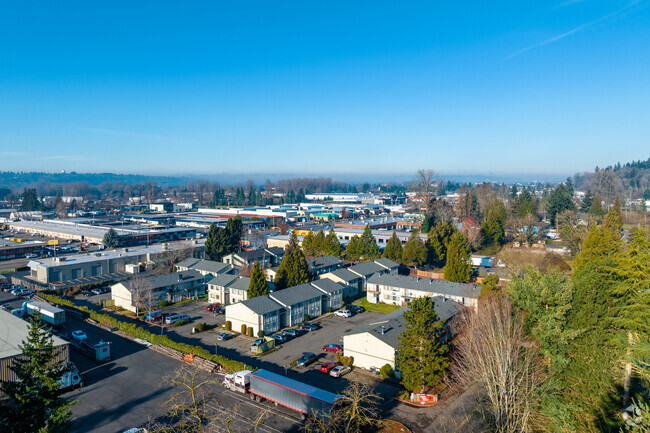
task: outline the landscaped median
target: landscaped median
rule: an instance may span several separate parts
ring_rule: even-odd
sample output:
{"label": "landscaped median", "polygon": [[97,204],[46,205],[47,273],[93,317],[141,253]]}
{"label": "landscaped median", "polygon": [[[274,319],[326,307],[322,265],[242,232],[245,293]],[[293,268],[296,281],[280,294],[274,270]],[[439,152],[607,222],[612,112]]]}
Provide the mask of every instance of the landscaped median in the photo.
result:
{"label": "landscaped median", "polygon": [[157,344],[171,348],[188,354],[192,354],[212,361],[218,364],[226,370],[233,371],[252,370],[251,367],[241,362],[232,360],[223,356],[210,354],[208,351],[200,347],[173,341],[168,336],[154,334],[131,323],[127,323],[119,320],[107,314],[99,313],[82,306],[78,307],[71,301],[52,294],[38,293],[39,297],[53,304],[66,307],[80,312],[86,315],[91,319],[107,327],[111,327],[135,338],[139,338],[147,341],[153,344]]}

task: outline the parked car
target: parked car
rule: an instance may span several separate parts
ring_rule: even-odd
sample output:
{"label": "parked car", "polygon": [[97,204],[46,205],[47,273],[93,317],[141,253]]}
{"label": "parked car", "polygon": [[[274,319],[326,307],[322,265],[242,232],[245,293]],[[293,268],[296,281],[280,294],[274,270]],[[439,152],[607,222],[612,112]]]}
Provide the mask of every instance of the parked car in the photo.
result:
{"label": "parked car", "polygon": [[96,288],[91,290],[91,293],[95,295],[100,295],[104,293],[101,288]]}
{"label": "parked car", "polygon": [[211,304],[206,307],[205,306],[205,311],[215,311],[221,305],[218,303],[215,303]]}
{"label": "parked car", "polygon": [[221,314],[221,315],[225,314],[225,308],[223,306],[219,306],[214,310],[214,314],[216,315]]}
{"label": "parked car", "polygon": [[300,329],[302,329],[308,331],[316,330],[320,328],[320,326],[309,322],[302,322],[300,325]]}
{"label": "parked car", "polygon": [[338,362],[326,362],[328,363],[323,363],[320,368],[320,371],[323,373],[329,374],[332,369],[340,365]]}
{"label": "parked car", "polygon": [[322,351],[332,352],[337,353],[335,352],[340,352],[343,350],[343,346],[341,345],[333,344],[329,344],[325,346],[324,345]]}
{"label": "parked car", "polygon": [[149,321],[153,321],[160,320],[162,317],[162,312],[160,311],[150,311],[152,312],[148,312],[145,316],[145,320]]}
{"label": "parked car", "polygon": [[25,288],[21,288],[13,291],[11,293],[16,296],[26,296],[35,294],[35,291],[30,289]]}
{"label": "parked car", "polygon": [[27,254],[26,253],[25,258],[35,258],[39,257],[39,255],[34,253],[29,253],[31,254]]}
{"label": "parked car", "polygon": [[293,338],[299,336],[298,330],[294,329],[295,328],[291,328],[283,331],[283,335]]}
{"label": "parked car", "polygon": [[191,321],[191,319],[189,315],[181,314],[176,314],[174,315],[170,315],[165,318],[165,324],[170,325],[171,325],[180,321]]}
{"label": "parked car", "polygon": [[0,305],[0,310],[7,311],[9,311],[9,308],[5,305]]}
{"label": "parked car", "polygon": [[366,310],[362,307],[357,305],[351,304],[353,305],[349,305],[345,308],[355,314],[364,312]]}
{"label": "parked car", "polygon": [[275,334],[270,336],[276,340],[276,343],[283,343],[289,340],[289,339],[286,335],[280,334]]}
{"label": "parked car", "polygon": [[217,336],[217,340],[220,341],[226,341],[231,338],[232,338],[232,334],[231,334],[224,332]]}
{"label": "parked car", "polygon": [[338,310],[333,314],[336,316],[341,317],[348,318],[352,316],[352,314],[350,310]]}
{"label": "parked car", "polygon": [[328,374],[332,377],[338,378],[343,376],[351,371],[351,368],[347,366],[341,365],[334,367]]}
{"label": "parked car", "polygon": [[76,330],[71,333],[72,338],[78,341],[83,341],[87,339],[87,335],[83,331],[79,330]]}
{"label": "parked car", "polygon": [[302,367],[307,366],[314,362],[317,358],[315,354],[311,352],[307,352],[303,354],[303,355],[297,362],[297,366],[298,366]]}

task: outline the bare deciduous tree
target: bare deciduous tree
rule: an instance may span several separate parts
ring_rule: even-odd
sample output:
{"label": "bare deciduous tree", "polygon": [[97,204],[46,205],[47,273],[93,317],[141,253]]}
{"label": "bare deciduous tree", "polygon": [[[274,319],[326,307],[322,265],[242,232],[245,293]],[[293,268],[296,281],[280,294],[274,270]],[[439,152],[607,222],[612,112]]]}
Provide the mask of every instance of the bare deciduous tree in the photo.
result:
{"label": "bare deciduous tree", "polygon": [[309,433],[359,433],[369,431],[377,431],[382,424],[379,407],[380,397],[368,386],[358,382],[351,382],[351,384],[343,391],[326,416],[311,417],[307,423],[302,430]]}
{"label": "bare deciduous tree", "polygon": [[174,387],[174,392],[166,404],[166,412],[163,421],[152,422],[148,427],[148,431],[154,433],[170,433],[174,432],[189,433],[200,433],[204,431],[210,431],[209,424],[214,420],[215,414],[209,410],[209,402],[213,400],[212,390],[217,384],[217,379],[188,364],[184,364],[168,376],[161,379]]}
{"label": "bare deciduous tree", "polygon": [[419,211],[430,217],[432,213],[433,200],[436,194],[437,186],[434,184],[438,182],[438,177],[435,171],[431,170],[420,169],[417,172],[415,183],[414,185],[418,192],[420,197],[419,206]]}
{"label": "bare deciduous tree", "polygon": [[495,431],[501,433],[531,432],[533,425],[533,407],[537,388],[541,382],[535,367],[536,348],[526,338],[521,318],[515,315],[509,300],[500,295],[493,295],[480,304],[477,310],[468,310],[463,313],[459,321],[461,331],[455,342],[455,350],[452,357],[452,366],[453,380],[457,383],[471,386],[477,383],[483,388],[487,396],[488,403],[486,408],[487,420],[494,425]]}
{"label": "bare deciduous tree", "polygon": [[150,312],[152,309],[159,301],[158,299],[154,299],[153,294],[153,288],[150,281],[139,274],[136,274],[136,276],[128,282],[132,297],[132,303],[136,309],[136,317],[142,309]]}

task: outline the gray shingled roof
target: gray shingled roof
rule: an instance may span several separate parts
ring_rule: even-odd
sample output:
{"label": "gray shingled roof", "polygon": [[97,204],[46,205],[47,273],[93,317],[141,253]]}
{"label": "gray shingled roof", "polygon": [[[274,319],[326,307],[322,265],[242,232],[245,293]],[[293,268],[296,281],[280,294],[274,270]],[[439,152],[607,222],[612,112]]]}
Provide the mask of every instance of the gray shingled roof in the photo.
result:
{"label": "gray shingled roof", "polygon": [[[353,335],[363,333],[369,333],[397,350],[399,343],[399,337],[404,330],[405,321],[402,315],[409,307],[403,307],[355,329],[344,335]],[[440,320],[446,322],[461,310],[460,304],[454,301],[445,299],[444,297],[437,296],[432,298],[434,301],[434,308]],[[382,335],[382,326],[384,326],[384,332]]]}
{"label": "gray shingled roof", "polygon": [[342,291],[345,287],[341,283],[328,279],[322,279],[316,280],[311,282],[312,285],[328,293],[332,293],[338,291]]}
{"label": "gray shingled roof", "polygon": [[399,264],[387,258],[381,258],[374,261],[375,263],[388,269],[392,269],[400,267],[399,266]]}
{"label": "gray shingled roof", "polygon": [[279,247],[271,247],[264,249],[268,252],[273,255],[278,256],[278,255],[282,256],[285,254],[285,250],[283,248]]}
{"label": "gray shingled roof", "polygon": [[[185,283],[191,281],[203,280],[205,277],[198,272],[193,270],[190,270],[173,273],[152,276],[144,279],[146,286],[142,286],[142,288],[150,288],[154,290],[159,288],[166,287],[181,283]],[[131,290],[133,284],[141,284],[136,282],[138,279],[126,281],[124,284],[127,289]],[[180,281],[178,277],[182,278]]]}
{"label": "gray shingled roof", "polygon": [[367,284],[376,284],[394,287],[442,294],[454,296],[459,296],[473,298],[477,298],[480,294],[480,286],[472,284],[451,282],[443,280],[432,279],[398,275],[382,274],[375,274],[367,280]]}
{"label": "gray shingled roof", "polygon": [[250,278],[248,277],[242,277],[226,286],[230,289],[243,290],[247,291],[250,283]]}
{"label": "gray shingled roof", "polygon": [[182,267],[191,268],[195,265],[200,261],[202,261],[200,259],[192,258],[187,258],[176,264],[177,267]]}
{"label": "gray shingled roof", "polygon": [[230,264],[207,260],[201,260],[189,268],[191,268],[200,271],[208,272],[213,273],[219,273],[223,272],[227,269],[233,268]]}
{"label": "gray shingled roof", "polygon": [[299,285],[270,293],[271,298],[283,305],[288,306],[323,296],[323,293],[309,284],[309,283]]}
{"label": "gray shingled roof", "polygon": [[342,268],[331,272],[331,274],[332,274],[338,277],[347,282],[349,282],[357,280],[362,277],[350,271],[346,268]]}
{"label": "gray shingled roof", "polygon": [[367,278],[368,277],[377,272],[382,272],[387,270],[385,268],[373,262],[364,262],[350,267],[349,270],[359,274]]}
{"label": "gray shingled roof", "polygon": [[265,314],[282,309],[283,307],[278,303],[273,300],[267,295],[263,295],[250,299],[240,302],[255,313],[261,315]]}
{"label": "gray shingled roof", "polygon": [[310,270],[312,270],[316,268],[320,268],[334,266],[340,264],[342,265],[343,261],[336,257],[329,255],[325,256],[312,258],[306,261],[308,265]]}
{"label": "gray shingled roof", "polygon": [[222,287],[226,287],[227,286],[239,277],[236,276],[231,274],[219,274],[208,281],[208,284]]}

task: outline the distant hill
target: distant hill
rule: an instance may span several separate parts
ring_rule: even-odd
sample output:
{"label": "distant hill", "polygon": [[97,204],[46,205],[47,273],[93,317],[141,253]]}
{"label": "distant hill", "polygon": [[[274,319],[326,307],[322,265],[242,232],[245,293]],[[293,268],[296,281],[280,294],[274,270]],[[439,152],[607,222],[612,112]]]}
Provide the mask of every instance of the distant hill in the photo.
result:
{"label": "distant hill", "polygon": [[576,174],[574,180],[575,187],[579,190],[585,191],[590,190],[595,193],[600,195],[605,201],[610,202],[617,195],[629,198],[649,197],[650,193],[650,158],[645,161],[640,160],[624,164],[618,163],[614,165],[603,168],[596,167],[593,173],[586,173]]}
{"label": "distant hill", "polygon": [[41,184],[60,183],[86,182],[95,186],[105,182],[122,182],[128,184],[132,184],[143,183],[152,181],[162,185],[178,185],[189,181],[192,179],[181,177],[151,176],[143,175],[122,174],[108,173],[84,173],[68,172],[56,173],[34,172],[0,172],[0,186],[15,189]]}

